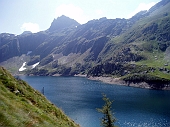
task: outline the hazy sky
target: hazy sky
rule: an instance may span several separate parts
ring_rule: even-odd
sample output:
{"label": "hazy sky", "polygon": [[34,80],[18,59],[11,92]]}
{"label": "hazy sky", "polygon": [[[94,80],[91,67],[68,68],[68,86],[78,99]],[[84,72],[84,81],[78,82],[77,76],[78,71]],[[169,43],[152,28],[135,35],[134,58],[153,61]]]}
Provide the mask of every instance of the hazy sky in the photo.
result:
{"label": "hazy sky", "polygon": [[7,33],[20,34],[24,31],[31,31],[35,33],[36,32],[48,29],[50,26],[54,18],[57,18],[58,16],[65,15],[76,20],[77,21],[82,24],[85,23],[90,20],[94,19],[98,19],[102,17],[107,17],[108,19],[123,18],[129,18],[141,10],[147,10],[152,6],[162,0],[0,0],[0,33]]}

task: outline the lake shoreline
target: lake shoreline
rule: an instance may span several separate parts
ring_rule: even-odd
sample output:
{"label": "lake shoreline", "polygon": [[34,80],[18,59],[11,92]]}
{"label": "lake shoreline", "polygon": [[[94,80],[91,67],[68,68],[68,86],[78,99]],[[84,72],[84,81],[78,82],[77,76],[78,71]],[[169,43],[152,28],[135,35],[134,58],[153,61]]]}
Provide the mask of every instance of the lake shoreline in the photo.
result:
{"label": "lake shoreline", "polygon": [[[94,77],[93,76],[87,77],[87,75],[83,75],[79,74],[74,76],[77,77],[84,77],[90,80],[94,80],[99,81],[110,84],[115,85],[121,85],[126,86],[139,88],[148,89],[154,89],[152,88],[151,87],[148,83],[144,82],[136,83],[130,82],[132,83],[127,83],[124,81],[120,79],[122,78],[118,78],[108,77],[110,76],[106,77],[102,76]],[[159,90],[170,90],[170,85],[169,87],[165,87],[161,89],[156,89]]]}
{"label": "lake shoreline", "polygon": [[97,77],[91,77],[93,76],[87,78],[91,80],[101,81],[105,83],[116,85],[120,85],[134,87],[140,88],[151,89],[149,85],[148,84],[144,82],[138,83],[129,83],[129,84],[119,78],[105,77],[101,76]]}
{"label": "lake shoreline", "polygon": [[[110,84],[115,85],[119,85],[133,87],[145,89],[152,89],[150,90],[154,89],[150,87],[152,86],[147,83],[145,82],[135,83],[131,82],[129,83],[128,81],[128,83],[123,80],[119,77],[118,78],[114,78],[109,76],[92,76],[88,77],[85,73],[84,75],[80,74],[77,74],[73,76],[76,77],[82,77],[86,78],[90,80],[94,80],[99,81]],[[170,85],[168,86],[167,86],[161,89],[155,89],[158,90],[170,90]],[[58,77],[62,77],[62,75],[60,74],[56,74],[51,76]],[[34,76],[32,75],[27,75],[30,76]]]}

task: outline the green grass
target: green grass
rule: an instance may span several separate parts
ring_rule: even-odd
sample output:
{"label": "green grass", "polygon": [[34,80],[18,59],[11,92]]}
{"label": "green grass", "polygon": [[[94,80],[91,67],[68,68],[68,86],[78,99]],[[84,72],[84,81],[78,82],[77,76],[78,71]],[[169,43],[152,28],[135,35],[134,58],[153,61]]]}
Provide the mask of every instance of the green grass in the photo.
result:
{"label": "green grass", "polygon": [[151,75],[155,76],[166,79],[170,79],[170,74],[164,73],[158,70],[158,69],[154,72],[150,73]]}
{"label": "green grass", "polygon": [[10,75],[6,70],[1,67],[0,68],[0,126],[7,127],[18,127],[16,126],[25,127],[33,127],[37,126],[44,127],[76,127],[80,126],[75,123],[63,113],[63,111],[58,108],[53,104],[49,101],[40,93],[32,88],[25,82],[21,80],[17,80]]}
{"label": "green grass", "polygon": [[[141,65],[147,65],[149,67],[165,67],[165,64],[167,64],[167,61],[164,60],[164,52],[158,51],[154,50],[156,51],[150,52],[145,51],[140,53],[141,55],[146,57],[146,60],[142,60],[138,62],[136,62],[136,64]],[[169,64],[167,67],[166,65],[166,68],[170,68]]]}
{"label": "green grass", "polygon": [[[170,79],[170,74],[162,72],[163,71],[159,71],[160,68],[165,68],[170,69],[170,65],[169,64],[165,59],[164,61],[164,52],[158,51],[154,50],[156,51],[151,52],[147,52],[147,51],[140,53],[147,58],[145,59],[147,60],[143,60],[135,63],[138,65],[145,65],[149,67],[152,67],[156,69],[154,72],[150,72],[151,75],[166,79]],[[168,63],[168,66],[165,66],[165,64],[166,64]]]}

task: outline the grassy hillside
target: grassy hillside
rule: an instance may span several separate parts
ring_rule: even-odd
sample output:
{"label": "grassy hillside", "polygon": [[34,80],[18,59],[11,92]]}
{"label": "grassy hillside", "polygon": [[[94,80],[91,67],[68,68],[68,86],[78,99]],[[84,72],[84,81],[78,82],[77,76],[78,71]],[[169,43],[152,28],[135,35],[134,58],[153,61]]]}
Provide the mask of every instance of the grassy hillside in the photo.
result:
{"label": "grassy hillside", "polygon": [[25,127],[33,127],[37,126],[42,127],[77,127],[79,126],[75,123],[62,112],[59,108],[55,107],[55,105],[50,102],[40,93],[32,88],[25,82],[24,81],[15,79],[14,77],[7,72],[4,68],[0,67],[0,126],[3,127],[18,127],[16,126]]}

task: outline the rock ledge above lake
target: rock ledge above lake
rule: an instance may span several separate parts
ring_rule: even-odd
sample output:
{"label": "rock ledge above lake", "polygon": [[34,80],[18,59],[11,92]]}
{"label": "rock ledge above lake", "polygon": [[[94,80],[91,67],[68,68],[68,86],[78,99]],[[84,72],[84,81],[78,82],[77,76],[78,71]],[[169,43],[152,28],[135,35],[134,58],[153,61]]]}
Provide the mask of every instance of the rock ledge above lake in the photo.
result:
{"label": "rock ledge above lake", "polygon": [[[129,83],[126,82],[120,78],[105,77],[101,76],[97,77],[93,77],[91,76],[89,77],[88,78],[88,79],[93,80],[101,81],[105,83],[117,85],[122,85],[134,87],[143,88],[150,89],[154,89],[150,87],[152,86],[147,83],[145,82],[135,83],[131,83],[133,82]],[[170,86],[166,85],[168,86],[166,86],[163,88],[159,90],[170,90]]]}

